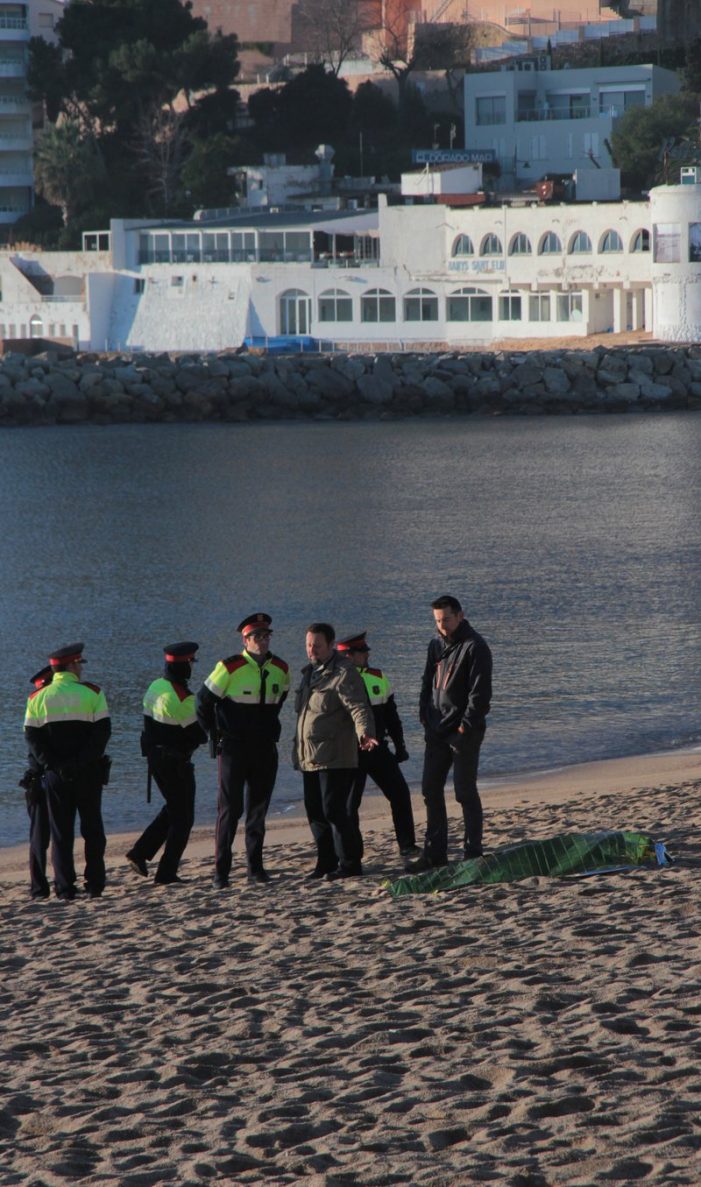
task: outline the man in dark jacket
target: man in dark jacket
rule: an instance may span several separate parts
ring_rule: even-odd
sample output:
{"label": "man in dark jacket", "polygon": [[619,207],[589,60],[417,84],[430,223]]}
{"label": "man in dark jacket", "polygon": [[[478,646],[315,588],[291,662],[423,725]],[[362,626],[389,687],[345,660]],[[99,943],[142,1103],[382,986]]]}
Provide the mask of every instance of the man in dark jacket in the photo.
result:
{"label": "man in dark jacket", "polygon": [[477,787],[479,753],[485,730],[485,719],[490,707],[491,693],[492,659],[488,645],[465,618],[459,601],[448,594],[434,600],[432,607],[439,638],[429,644],[420,697],[420,719],[425,731],[426,744],[422,782],[422,793],[426,805],[427,819],[424,854],[411,868],[417,871],[447,864],[448,831],[445,798],[445,783],[452,766],[456,800],[461,804],[464,822],[464,858],[481,857],[483,818],[481,802]]}

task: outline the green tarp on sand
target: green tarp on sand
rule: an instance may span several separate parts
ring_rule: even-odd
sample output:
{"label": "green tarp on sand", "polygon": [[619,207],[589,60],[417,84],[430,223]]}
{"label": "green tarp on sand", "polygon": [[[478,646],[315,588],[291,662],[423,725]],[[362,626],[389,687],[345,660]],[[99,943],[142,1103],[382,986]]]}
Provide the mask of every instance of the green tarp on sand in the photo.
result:
{"label": "green tarp on sand", "polygon": [[666,865],[670,860],[663,845],[643,833],[618,831],[600,831],[591,833],[559,835],[547,840],[521,843],[500,848],[480,858],[463,861],[417,874],[404,876],[387,885],[388,892],[394,897],[515,881],[536,876],[562,876],[609,872],[649,864]]}

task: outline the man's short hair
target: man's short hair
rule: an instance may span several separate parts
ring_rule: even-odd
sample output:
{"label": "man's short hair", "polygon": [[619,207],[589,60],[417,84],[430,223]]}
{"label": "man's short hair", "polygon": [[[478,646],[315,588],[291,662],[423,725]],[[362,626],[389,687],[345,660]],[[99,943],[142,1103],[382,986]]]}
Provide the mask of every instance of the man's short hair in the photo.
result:
{"label": "man's short hair", "polygon": [[335,631],[332,625],[322,622],[313,622],[307,629],[307,633],[318,634],[322,634],[329,645],[333,643],[335,639]]}
{"label": "man's short hair", "polygon": [[437,610],[450,609],[455,613],[462,612],[462,606],[458,599],[450,595],[442,595],[431,603],[432,609]]}

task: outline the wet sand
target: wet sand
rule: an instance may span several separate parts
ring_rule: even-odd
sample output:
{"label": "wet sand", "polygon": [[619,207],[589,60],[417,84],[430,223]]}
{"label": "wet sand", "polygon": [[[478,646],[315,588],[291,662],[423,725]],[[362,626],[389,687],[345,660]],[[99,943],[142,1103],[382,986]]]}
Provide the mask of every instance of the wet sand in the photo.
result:
{"label": "wet sand", "polygon": [[[274,879],[265,887],[246,883],[238,842],[231,889],[212,890],[212,830],[198,830],[185,855],[182,886],[156,887],[135,875],[122,858],[129,838],[108,838],[108,887],[103,899],[32,903],[27,896],[25,849],[0,849],[0,1020],[3,1036],[3,1096],[0,1102],[0,1184],[103,1185],[308,1184],[312,1187],[502,1184],[511,1187],[599,1187],[606,1183],[699,1184],[701,1081],[701,951],[699,915],[701,872],[701,753],[676,753],[581,766],[484,788],[487,845],[599,828],[637,828],[668,844],[674,866],[577,880],[539,879],[445,895],[390,899],[381,883],[401,872],[384,799],[366,796],[363,807],[367,876],[336,884],[302,882],[314,858],[306,822],[286,817],[271,820],[265,859]],[[459,828],[452,804],[451,853],[458,857]],[[417,824],[422,828],[424,808],[416,797]]]}

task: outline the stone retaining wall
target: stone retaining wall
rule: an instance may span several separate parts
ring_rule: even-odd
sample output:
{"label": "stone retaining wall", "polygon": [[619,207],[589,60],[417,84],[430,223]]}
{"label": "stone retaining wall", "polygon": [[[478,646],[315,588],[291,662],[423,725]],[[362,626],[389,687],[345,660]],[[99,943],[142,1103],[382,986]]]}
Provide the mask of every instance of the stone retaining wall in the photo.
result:
{"label": "stone retaining wall", "polygon": [[102,355],[50,349],[31,357],[12,352],[0,358],[0,426],[94,423],[237,421],[291,419],[386,419],[444,415],[512,415],[657,411],[701,408],[701,346],[667,347],[651,345],[633,348],[425,354],[413,353],[272,356],[261,354],[168,355],[164,354]]}

